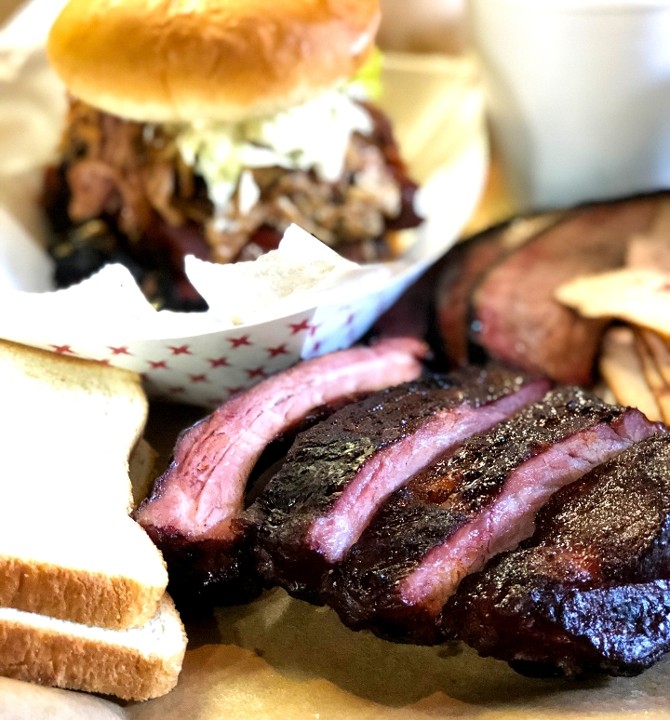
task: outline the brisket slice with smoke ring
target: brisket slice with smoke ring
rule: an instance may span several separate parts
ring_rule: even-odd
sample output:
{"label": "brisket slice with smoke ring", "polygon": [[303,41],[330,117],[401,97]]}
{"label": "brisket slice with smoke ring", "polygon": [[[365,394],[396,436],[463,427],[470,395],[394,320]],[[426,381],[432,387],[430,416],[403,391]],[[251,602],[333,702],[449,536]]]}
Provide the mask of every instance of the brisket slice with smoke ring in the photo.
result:
{"label": "brisket slice with smoke ring", "polygon": [[[480,281],[471,296],[471,327],[470,340],[483,348],[488,357],[533,372],[541,372],[558,382],[586,385],[591,383],[594,363],[607,319],[582,318],[553,298],[555,290],[560,284],[576,276],[623,266],[629,237],[648,228],[658,207],[658,200],[648,197],[617,202],[589,205],[566,214],[561,221],[541,232],[493,265]],[[443,296],[442,303],[450,300]]]}
{"label": "brisket slice with smoke ring", "polygon": [[444,621],[481,654],[505,660],[523,674],[578,676],[595,670],[615,675],[635,675],[656,662],[670,647],[670,434],[662,433],[636,444],[554,496],[538,514],[536,533],[517,549],[500,556],[483,571],[466,579],[445,610]]}
{"label": "brisket slice with smoke ring", "polygon": [[[467,242],[457,243],[439,263],[434,273],[438,275],[434,284],[435,304],[435,320],[444,353],[450,364],[455,367],[467,365],[474,353],[469,341],[469,315],[471,295],[477,283],[489,268],[509,250],[505,242],[507,226],[501,226],[485,231]],[[481,348],[478,356],[482,355]]]}
{"label": "brisket slice with smoke ring", "polygon": [[383,341],[373,346],[363,346],[341,351],[303,362],[273,376],[226,402],[210,415],[182,433],[177,442],[171,464],[155,483],[150,497],[140,505],[134,516],[163,552],[170,572],[172,592],[178,600],[182,595],[215,597],[217,602],[235,601],[259,592],[260,584],[250,565],[253,525],[244,514],[246,488],[250,473],[269,443],[303,423],[310,414],[354,400],[365,394],[418,377],[423,372],[422,361],[427,352],[426,345],[414,339],[397,338]]}
{"label": "brisket slice with smoke ring", "polygon": [[486,230],[464,242],[457,243],[431,268],[432,282],[430,286],[433,297],[434,328],[436,335],[435,344],[443,353],[450,366],[458,367],[473,362],[480,362],[487,356],[483,348],[471,342],[471,302],[473,293],[478,284],[490,269],[507,255],[560,220],[561,213],[557,212],[515,219]]}
{"label": "brisket slice with smoke ring", "polygon": [[544,394],[548,388],[547,380],[534,379],[498,367],[472,368],[383,391],[342,409],[298,436],[281,467],[255,503],[254,510],[262,517],[257,542],[258,568],[269,586],[278,584],[296,596],[319,603],[323,577],[331,565],[339,563],[363,530],[374,513],[389,495],[427,464],[471,435],[493,425]]}
{"label": "brisket slice with smoke ring", "polygon": [[391,640],[421,643],[438,643],[444,639],[444,629],[437,624],[442,608],[466,575],[479,570],[496,554],[514,547],[533,532],[535,514],[553,493],[638,440],[658,431],[659,425],[649,422],[638,410],[605,404],[594,395],[575,387],[563,386],[549,392],[545,398],[489,430],[475,436],[419,474],[389,499],[351,550],[346,560],[331,572],[325,591],[325,602],[335,608],[345,624],[357,629],[367,628]]}

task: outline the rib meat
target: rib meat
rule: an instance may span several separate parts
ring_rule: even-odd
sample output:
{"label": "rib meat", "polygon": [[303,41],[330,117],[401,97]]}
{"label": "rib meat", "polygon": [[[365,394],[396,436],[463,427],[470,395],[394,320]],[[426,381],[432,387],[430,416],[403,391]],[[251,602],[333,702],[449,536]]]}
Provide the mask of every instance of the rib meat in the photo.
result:
{"label": "rib meat", "polygon": [[178,440],[170,466],[156,482],[151,495],[136,511],[135,518],[147,531],[163,552],[169,567],[173,592],[178,598],[183,590],[217,596],[217,601],[231,600],[257,591],[260,586],[248,563],[252,539],[252,525],[244,514],[245,490],[250,473],[268,444],[323,408],[338,406],[371,392],[416,378],[422,371],[422,360],[426,354],[425,344],[413,339],[397,338],[383,341],[374,346],[345,350],[303,362],[262,382],[225,403],[213,413],[184,432]]}
{"label": "rib meat", "polygon": [[331,572],[325,598],[349,627],[373,629],[380,636],[399,641],[434,643],[444,640],[444,628],[438,621],[441,609],[466,575],[481,569],[490,558],[513,547],[533,532],[535,514],[553,493],[638,440],[659,431],[659,426],[647,420],[638,410],[605,404],[594,395],[575,387],[563,386],[548,393],[546,397],[504,422],[467,440],[461,447],[418,474],[384,505],[341,565]]}
{"label": "rib meat", "polygon": [[554,496],[537,516],[537,528],[533,536],[520,547],[499,557],[484,571],[467,579],[444,611],[445,622],[480,653],[506,660],[523,673],[576,676],[594,669],[616,675],[634,675],[647,668],[670,648],[670,436],[665,432],[638,443]]}
{"label": "rib meat", "polygon": [[536,380],[499,368],[469,368],[418,383],[411,383],[375,394],[358,403],[347,406],[300,435],[289,452],[286,461],[257,501],[255,509],[263,518],[259,531],[257,550],[259,567],[268,584],[279,584],[296,596],[319,602],[322,578],[329,567],[341,561],[376,511],[389,495],[430,462],[471,435],[495,424],[544,394],[548,388],[547,380]]}

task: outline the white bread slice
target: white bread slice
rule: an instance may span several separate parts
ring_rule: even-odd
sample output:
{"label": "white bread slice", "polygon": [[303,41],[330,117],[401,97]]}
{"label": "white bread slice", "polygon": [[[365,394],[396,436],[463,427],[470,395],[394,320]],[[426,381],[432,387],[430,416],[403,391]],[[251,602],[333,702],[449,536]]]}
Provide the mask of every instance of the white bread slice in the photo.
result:
{"label": "white bread slice", "polygon": [[130,512],[132,498],[127,459],[143,431],[149,406],[137,374],[85,360],[0,340],[0,388],[3,400],[0,410],[0,429],[3,446],[3,459],[0,485],[3,495],[17,501],[57,502],[56,508],[84,509],[93,507],[97,512]]}
{"label": "white bread slice", "polygon": [[184,656],[186,641],[183,625],[171,599],[165,593],[155,615],[144,626],[123,630],[102,629],[6,608],[0,608],[0,674],[11,678],[64,688],[115,696],[122,699],[139,701],[161,696],[170,691],[176,684]]}
{"label": "white bread slice", "polygon": [[97,626],[120,629],[142,624],[153,615],[167,584],[165,566],[154,545],[141,527],[129,517],[123,515],[82,518],[68,510],[58,513],[56,519],[40,509],[30,513],[30,525],[26,529],[26,515],[13,515],[1,508],[0,516],[0,605]]}
{"label": "white bread slice", "polygon": [[137,508],[141,501],[147,497],[153,487],[153,482],[157,475],[156,469],[159,453],[144,438],[140,438],[134,448],[129,459],[129,473],[132,486],[133,504],[133,508]]}
{"label": "white bread slice", "polygon": [[0,492],[0,605],[93,625],[121,628],[144,624],[154,613],[167,585],[167,572],[162,555],[139,526],[127,516],[133,502],[127,460],[143,429],[149,407],[138,374],[0,340],[0,434],[2,449]]}

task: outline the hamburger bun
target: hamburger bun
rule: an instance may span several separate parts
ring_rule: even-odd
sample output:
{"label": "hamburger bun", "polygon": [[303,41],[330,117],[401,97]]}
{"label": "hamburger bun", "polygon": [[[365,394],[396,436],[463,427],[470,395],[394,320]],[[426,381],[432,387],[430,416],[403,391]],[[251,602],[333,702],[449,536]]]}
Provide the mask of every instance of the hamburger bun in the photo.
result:
{"label": "hamburger bun", "polygon": [[186,122],[201,119],[236,122],[243,119],[271,114],[299,103],[350,78],[365,61],[373,45],[380,18],[378,0],[277,0],[271,3],[261,0],[70,0],[53,25],[47,45],[48,57],[72,95],[95,107],[128,119],[155,122]]}

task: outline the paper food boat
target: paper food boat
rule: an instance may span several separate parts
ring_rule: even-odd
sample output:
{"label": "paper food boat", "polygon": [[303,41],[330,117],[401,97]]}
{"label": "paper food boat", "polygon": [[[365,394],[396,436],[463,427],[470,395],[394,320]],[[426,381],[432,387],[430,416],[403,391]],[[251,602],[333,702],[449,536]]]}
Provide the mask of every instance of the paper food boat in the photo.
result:
{"label": "paper food boat", "polygon": [[[67,290],[51,291],[49,262],[41,249],[43,229],[36,201],[40,172],[57,141],[65,108],[65,92],[49,67],[33,23],[21,18],[0,35],[0,301],[5,309],[0,316],[0,337],[141,372],[150,396],[211,407],[225,400],[230,394],[302,359],[345,347],[358,340],[411,283],[459,237],[477,205],[483,187],[488,161],[482,98],[474,66],[469,60],[388,55],[384,62],[382,106],[393,121],[396,135],[413,177],[422,184],[417,201],[425,221],[417,232],[417,241],[405,256],[392,262],[361,266],[345,261],[299,228],[291,228],[277,252],[279,271],[273,270],[273,287],[268,287],[265,260],[219,267],[193,260],[188,273],[211,307],[207,313],[178,313],[153,310],[124,268],[111,265],[91,279]],[[286,278],[301,278],[301,284],[287,295]],[[28,27],[32,36],[27,42],[22,31]]]}

